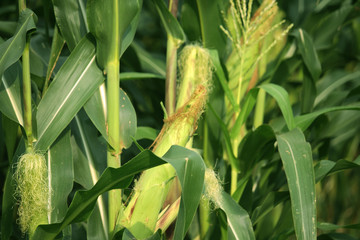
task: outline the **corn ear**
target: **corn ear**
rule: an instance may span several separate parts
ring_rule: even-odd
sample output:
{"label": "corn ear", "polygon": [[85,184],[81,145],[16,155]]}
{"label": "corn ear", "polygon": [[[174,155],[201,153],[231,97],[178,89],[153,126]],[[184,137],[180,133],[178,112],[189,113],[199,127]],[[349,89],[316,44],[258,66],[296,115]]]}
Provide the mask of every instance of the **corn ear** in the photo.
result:
{"label": "corn ear", "polygon": [[[185,54],[181,56],[179,63],[190,66],[180,66],[182,73],[182,79],[179,91],[179,98],[176,112],[164,120],[164,125],[162,129],[154,143],[153,151],[157,156],[162,156],[169,150],[172,145],[176,145],[185,146],[197,128],[197,122],[204,108],[207,98],[208,91],[210,83],[208,83],[211,78],[211,67],[208,55],[204,56],[207,52],[198,46],[192,46],[186,49]],[[159,218],[159,214],[162,208],[172,182],[176,178],[176,173],[173,167],[169,164],[165,164],[145,171],[135,185],[133,194],[130,201],[125,210],[123,216],[118,223],[123,226],[129,229],[137,239],[144,239],[152,235],[158,227],[164,230],[164,227],[169,225],[169,219],[175,219],[174,213],[178,204],[172,205],[171,209],[171,213],[166,211],[163,216],[172,216],[165,218]],[[205,71],[206,74],[199,74]],[[167,224],[160,224],[162,222]]]}

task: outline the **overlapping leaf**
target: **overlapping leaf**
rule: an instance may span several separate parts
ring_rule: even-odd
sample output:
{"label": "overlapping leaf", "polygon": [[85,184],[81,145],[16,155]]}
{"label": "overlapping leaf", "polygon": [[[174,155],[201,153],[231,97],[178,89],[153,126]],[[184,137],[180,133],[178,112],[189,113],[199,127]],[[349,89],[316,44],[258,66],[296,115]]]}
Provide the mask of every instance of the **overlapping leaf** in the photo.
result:
{"label": "overlapping leaf", "polygon": [[88,36],[85,36],[73,51],[56,76],[45,95],[39,104],[36,116],[38,133],[35,148],[39,150],[46,150],[55,140],[61,132],[70,122],[75,115],[92,95],[102,82],[104,78],[101,70],[97,67],[95,59],[95,46]]}

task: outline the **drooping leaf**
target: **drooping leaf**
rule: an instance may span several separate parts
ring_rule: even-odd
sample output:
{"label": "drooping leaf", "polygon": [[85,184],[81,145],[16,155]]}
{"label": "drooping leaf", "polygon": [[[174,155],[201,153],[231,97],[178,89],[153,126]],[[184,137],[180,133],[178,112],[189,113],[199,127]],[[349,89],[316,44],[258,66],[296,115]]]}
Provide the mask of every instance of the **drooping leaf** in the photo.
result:
{"label": "drooping leaf", "polygon": [[185,41],[186,37],[184,32],[181,26],[177,20],[171,13],[166,6],[163,0],[152,0],[158,12],[162,22],[168,35],[170,35],[179,45]]}
{"label": "drooping leaf", "polygon": [[56,21],[61,33],[67,44],[68,48],[72,51],[88,31],[87,28],[85,8],[85,2],[87,1],[81,0],[77,1],[67,0],[53,0],[54,12]]}
{"label": "drooping leaf", "polygon": [[307,143],[303,134],[298,128],[296,128],[289,132],[282,134],[276,136],[280,155],[284,168],[288,184],[290,194],[292,213],[294,224],[295,232],[298,239],[316,239],[316,214],[315,191],[315,178],[314,173],[311,148],[308,142]]}
{"label": "drooping leaf", "polygon": [[203,181],[196,178],[199,172],[201,177],[201,172],[205,167],[201,158],[198,154],[185,148],[177,146],[173,146],[161,159],[148,150],[142,152],[131,160],[119,168],[107,168],[94,186],[89,191],[77,191],[63,221],[56,224],[42,225],[38,227],[33,237],[36,239],[53,239],[60,233],[63,228],[72,223],[84,221],[88,218],[96,203],[98,196],[109,190],[119,188],[126,188],[131,182],[133,176],[149,168],[163,164],[167,161],[172,164],[179,174],[179,180],[188,186],[183,189],[182,198],[184,202],[180,204],[180,209],[178,219],[179,225],[178,230],[180,235],[185,233],[195,213],[197,207],[196,202],[199,202],[203,185]]}
{"label": "drooping leaf", "polygon": [[21,87],[22,81],[22,71],[20,63],[15,63],[5,71],[1,77],[2,83],[0,86],[0,102],[3,104],[0,104],[0,111],[6,116],[12,120],[23,126],[23,120],[22,97]]}
{"label": "drooping leaf", "polygon": [[326,160],[321,160],[315,167],[315,181],[318,182],[330,174],[338,172],[349,169],[358,168],[360,167],[360,157],[357,158],[357,159],[352,162],[353,161],[346,161],[348,160],[341,159],[335,162],[334,161]]}
{"label": "drooping leaf", "polygon": [[32,10],[28,9],[24,9],[26,10],[21,11],[19,18],[18,26],[15,35],[4,42],[0,46],[0,76],[2,76],[5,70],[19,59],[22,54],[25,45],[26,37],[27,32],[32,31],[35,29],[36,16]]}
{"label": "drooping leaf", "polygon": [[273,97],[274,97],[277,102],[277,103],[280,108],[287,125],[288,129],[290,130],[294,129],[296,125],[295,124],[294,117],[290,103],[289,97],[288,94],[285,89],[278,85],[272,84],[263,84],[258,87],[264,90]]}
{"label": "drooping leaf", "polygon": [[298,116],[295,118],[295,122],[296,126],[300,128],[303,131],[305,131],[316,118],[325,113],[336,111],[349,110],[360,110],[360,105],[354,105],[356,104],[352,105],[344,106],[339,106],[331,107],[323,109],[309,113],[304,115]]}
{"label": "drooping leaf", "polygon": [[38,133],[35,148],[39,150],[46,150],[55,140],[61,132],[70,122],[76,114],[104,80],[102,72],[97,66],[95,60],[95,47],[89,37],[85,36],[73,51],[67,60],[61,68],[43,98],[39,104],[36,116]]}
{"label": "drooping leaf", "polygon": [[339,78],[334,78],[331,76],[338,76],[337,72],[332,73],[329,73],[329,82],[324,89],[321,89],[321,91],[316,97],[315,102],[315,106],[322,102],[328,98],[332,92],[339,88],[343,85],[350,81],[355,81],[359,79],[360,75],[360,71],[355,71],[357,72],[349,73],[339,73],[341,74]]}
{"label": "drooping leaf", "polygon": [[223,190],[221,193],[221,201],[219,201],[219,206],[225,213],[227,218],[228,228],[228,239],[234,239],[238,240],[245,239],[249,239],[249,240],[253,239],[255,240],[255,236],[253,230],[252,224],[249,216],[247,212],[238,204],[231,198],[232,197]]}

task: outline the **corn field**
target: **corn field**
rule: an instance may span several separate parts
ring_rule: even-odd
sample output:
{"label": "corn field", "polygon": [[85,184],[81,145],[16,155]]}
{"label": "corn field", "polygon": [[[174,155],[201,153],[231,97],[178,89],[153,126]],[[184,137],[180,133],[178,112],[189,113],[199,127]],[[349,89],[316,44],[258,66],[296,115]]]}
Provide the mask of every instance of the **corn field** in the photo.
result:
{"label": "corn field", "polygon": [[341,240],[360,239],[360,5],[359,0],[156,0],[20,0],[16,1],[2,0],[0,6],[0,131],[1,240],[28,239],[32,240],[65,239],[122,240],[139,239],[211,240],[215,239],[258,240]]}

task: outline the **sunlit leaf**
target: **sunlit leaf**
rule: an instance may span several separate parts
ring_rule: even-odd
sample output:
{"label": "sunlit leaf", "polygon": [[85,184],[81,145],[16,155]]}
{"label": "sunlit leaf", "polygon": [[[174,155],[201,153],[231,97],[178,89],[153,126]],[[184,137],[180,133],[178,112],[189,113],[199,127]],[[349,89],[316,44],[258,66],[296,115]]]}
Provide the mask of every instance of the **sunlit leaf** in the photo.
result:
{"label": "sunlit leaf", "polygon": [[37,122],[37,141],[35,145],[36,149],[41,150],[46,150],[55,140],[61,132],[70,122],[76,114],[104,80],[102,72],[96,65],[95,56],[95,47],[90,39],[86,35],[73,51],[56,76],[45,95],[39,104],[36,116]]}
{"label": "sunlit leaf", "polygon": [[311,148],[309,143],[307,143],[303,134],[299,129],[296,128],[289,132],[276,136],[280,155],[283,164],[287,179],[290,194],[292,213],[296,235],[298,239],[316,239],[316,214],[315,191],[315,178],[314,173]]}

